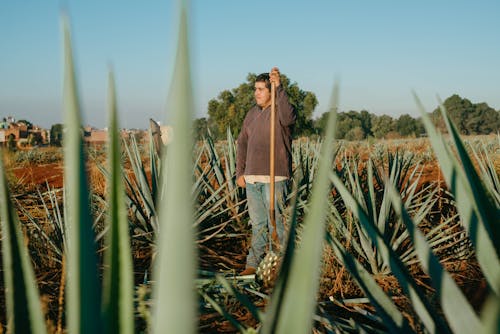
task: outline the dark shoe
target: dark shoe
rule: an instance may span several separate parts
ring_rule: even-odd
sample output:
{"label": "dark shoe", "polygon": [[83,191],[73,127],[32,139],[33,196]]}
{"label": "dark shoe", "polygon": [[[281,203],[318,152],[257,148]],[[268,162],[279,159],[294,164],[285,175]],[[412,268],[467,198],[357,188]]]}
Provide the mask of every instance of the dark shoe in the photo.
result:
{"label": "dark shoe", "polygon": [[256,270],[256,268],[252,267],[248,267],[238,275],[242,276],[251,275],[255,274]]}

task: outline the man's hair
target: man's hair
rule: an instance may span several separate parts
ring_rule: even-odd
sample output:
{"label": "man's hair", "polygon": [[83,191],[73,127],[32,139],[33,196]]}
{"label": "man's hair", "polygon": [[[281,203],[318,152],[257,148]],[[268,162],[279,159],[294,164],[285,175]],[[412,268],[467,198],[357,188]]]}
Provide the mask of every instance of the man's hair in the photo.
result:
{"label": "man's hair", "polygon": [[264,82],[268,90],[271,90],[271,86],[270,77],[268,73],[260,73],[256,78],[255,82]]}

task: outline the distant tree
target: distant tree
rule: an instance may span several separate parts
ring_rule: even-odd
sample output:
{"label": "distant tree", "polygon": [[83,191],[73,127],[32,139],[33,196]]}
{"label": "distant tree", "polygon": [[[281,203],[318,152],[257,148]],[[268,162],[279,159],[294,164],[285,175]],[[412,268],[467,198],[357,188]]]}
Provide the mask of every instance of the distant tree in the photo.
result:
{"label": "distant tree", "polygon": [[199,118],[194,120],[193,124],[193,128],[194,136],[196,140],[200,140],[207,136],[208,132],[208,124],[207,120],[204,116],[203,118]]}
{"label": "distant tree", "polygon": [[468,116],[466,123],[466,128],[470,134],[484,134],[495,133],[499,132],[500,128],[500,112],[495,110],[484,103],[474,104],[475,109],[473,114]]}
{"label": "distant tree", "polygon": [[[353,129],[356,128],[362,129],[362,125],[361,116],[359,112],[353,111],[347,112],[342,112],[338,114],[337,123],[336,138],[341,139],[346,138],[347,133]],[[364,135],[364,130],[363,133]]]}
{"label": "distant tree", "polygon": [[56,124],[52,125],[50,132],[50,144],[53,146],[60,146],[62,145],[63,135],[63,124],[57,123],[59,124]]}
{"label": "distant tree", "polygon": [[412,136],[416,136],[419,134],[419,130],[418,121],[409,115],[407,114],[402,114],[395,122],[395,129],[401,136],[405,137]]}
{"label": "distant tree", "polygon": [[[242,91],[249,88],[243,87],[247,84],[243,84],[232,92],[228,90],[224,90],[219,94],[218,99],[214,99],[210,100],[208,106],[209,123],[213,138],[221,139],[226,131],[227,128],[229,127],[238,133],[246,111],[242,110],[244,103],[241,99],[247,94],[240,95],[240,101],[236,102],[236,97],[237,91]],[[250,108],[251,104],[247,107]]]}
{"label": "distant tree", "polygon": [[[371,124],[373,115],[364,109],[361,112],[353,111],[337,113],[337,126],[335,135],[337,139],[347,139],[347,137],[352,138],[348,140],[360,140],[372,135]],[[314,121],[315,133],[323,134],[324,132],[328,117],[331,114],[327,111]]]}
{"label": "distant tree", "polygon": [[424,135],[426,132],[426,130],[421,117],[420,117],[416,119],[416,123],[417,127],[416,134],[418,136]]}
{"label": "distant tree", "polygon": [[327,124],[328,118],[330,116],[330,112],[325,112],[319,117],[313,121],[315,132],[315,133],[320,134],[324,134],[325,129]]}
{"label": "distant tree", "polygon": [[372,132],[374,137],[378,139],[383,138],[390,132],[394,131],[395,125],[393,118],[387,115],[378,116],[374,115],[373,114],[371,120],[372,128]]}
{"label": "distant tree", "polygon": [[[237,88],[222,91],[217,98],[209,101],[208,108],[208,112],[209,118],[207,122],[213,137],[217,139],[225,138],[228,126],[235,137],[239,134],[244,118],[248,110],[255,104],[254,97],[254,85],[257,74],[250,73],[247,77],[247,82],[240,84]],[[314,132],[313,121],[311,120],[312,114],[318,102],[314,93],[304,91],[298,87],[297,83],[291,83],[287,76],[282,74],[281,77],[281,83],[288,95],[290,103],[294,106],[297,112],[297,121],[295,127],[295,136],[306,135],[310,134]]]}
{"label": "distant tree", "polygon": [[362,127],[360,126],[355,126],[346,133],[345,138],[346,140],[353,141],[359,141],[365,139],[365,133]]}
{"label": "distant tree", "polygon": [[372,114],[365,110],[362,110],[360,113],[359,118],[361,122],[361,127],[365,134],[365,137],[372,136],[372,126],[371,122],[372,118]]}
{"label": "distant tree", "polygon": [[[495,133],[500,131],[500,112],[490,107],[485,103],[474,104],[470,100],[463,98],[456,94],[454,94],[445,100],[443,104],[450,118],[460,133],[466,135],[471,135]],[[436,108],[432,114],[432,118],[435,123],[442,131],[446,131],[439,108]]]}
{"label": "distant tree", "polygon": [[33,127],[32,123],[26,120],[18,120],[17,123],[22,123],[26,124],[26,125],[28,129],[32,129]]}
{"label": "distant tree", "polygon": [[295,137],[312,135],[314,132],[314,126],[312,118],[312,114],[318,103],[316,96],[311,92],[302,91],[296,83],[290,84],[290,80],[285,75],[281,75],[281,80],[289,98],[290,103],[292,104],[297,112],[297,118],[294,133]]}
{"label": "distant tree", "polygon": [[8,137],[7,140],[7,147],[9,151],[15,151],[16,149],[16,144],[15,135],[11,133]]}
{"label": "distant tree", "polygon": [[[455,125],[461,134],[469,134],[466,124],[468,116],[468,114],[472,114],[474,111],[474,107],[472,103],[466,99],[462,99],[459,95],[455,94],[445,100],[443,104],[452,121]],[[441,117],[440,111],[438,106],[433,113],[438,117],[435,117],[438,127],[444,130],[445,128],[444,123]]]}

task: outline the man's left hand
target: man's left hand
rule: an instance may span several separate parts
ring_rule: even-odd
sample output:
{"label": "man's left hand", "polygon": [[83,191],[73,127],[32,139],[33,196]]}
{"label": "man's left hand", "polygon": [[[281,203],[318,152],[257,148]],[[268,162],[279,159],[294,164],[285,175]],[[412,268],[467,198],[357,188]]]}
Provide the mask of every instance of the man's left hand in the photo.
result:
{"label": "man's left hand", "polygon": [[246,188],[246,183],[245,179],[243,175],[239,176],[241,177],[238,177],[236,181],[238,186],[243,187],[241,188]]}
{"label": "man's left hand", "polygon": [[275,84],[275,86],[276,88],[280,86],[280,73],[278,68],[277,67],[273,67],[269,75],[270,75],[270,82]]}

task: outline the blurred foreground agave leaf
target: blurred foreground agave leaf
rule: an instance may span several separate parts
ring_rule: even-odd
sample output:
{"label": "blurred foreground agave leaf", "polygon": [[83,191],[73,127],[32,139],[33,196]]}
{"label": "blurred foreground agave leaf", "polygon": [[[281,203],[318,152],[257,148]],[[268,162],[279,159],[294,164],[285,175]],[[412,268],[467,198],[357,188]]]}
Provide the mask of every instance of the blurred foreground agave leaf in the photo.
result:
{"label": "blurred foreground agave leaf", "polygon": [[401,197],[393,186],[389,184],[387,185],[393,205],[400,219],[405,225],[414,245],[421,264],[424,270],[432,279],[432,284],[436,290],[436,295],[442,306],[446,319],[454,333],[480,333],[484,330],[482,325],[474,310],[457,285],[450,274],[443,268],[438,259],[433,253],[429,244],[425,237],[411,218],[402,202]]}
{"label": "blurred foreground agave leaf", "polygon": [[492,195],[488,195],[488,191],[483,185],[474,168],[455,127],[451,122],[443,106],[441,106],[442,115],[445,120],[450,136],[458,155],[458,159],[453,153],[451,148],[437,131],[417,96],[414,97],[421,111],[424,124],[447,184],[455,198],[462,223],[466,229],[475,249],[478,261],[490,287],[496,294],[500,296],[500,263],[499,259],[500,245],[499,225],[500,209],[493,204],[491,199]]}
{"label": "blurred foreground agave leaf", "polygon": [[336,174],[332,174],[332,179],[335,186],[340,193],[346,205],[363,226],[367,233],[386,263],[390,265],[391,270],[397,278],[406,294],[408,295],[416,312],[427,329],[432,332],[436,331],[440,333],[450,333],[448,327],[436,313],[421,287],[417,285],[415,280],[400,258],[391,247],[388,241],[382,234],[375,223],[371,221],[368,215],[360,204],[348,190]]}
{"label": "blurred foreground agave leaf", "polygon": [[[271,309],[265,318],[263,326],[263,333],[309,333],[312,328],[316,305],[316,296],[318,289],[325,228],[325,222],[328,194],[330,183],[328,179],[328,174],[332,164],[335,150],[333,148],[334,137],[336,122],[336,113],[331,111],[328,123],[327,132],[321,150],[321,159],[319,163],[319,169],[313,187],[310,209],[305,219],[301,243],[298,250],[292,255],[291,260],[283,265],[271,302]],[[332,110],[337,109],[338,93],[338,88],[336,84],[332,96]],[[292,237],[288,243],[293,243]]]}
{"label": "blurred foreground agave leaf", "polygon": [[85,166],[86,156],[83,145],[81,115],[72,50],[69,24],[67,17],[62,17],[64,48],[64,116],[65,130],[64,147],[65,205],[66,235],[68,247],[67,262],[67,304],[66,308],[68,328],[69,333],[98,333],[102,330],[101,317],[101,283],[99,277],[95,238],[90,210],[88,183]]}
{"label": "blurred foreground agave leaf", "polygon": [[3,150],[0,148],[0,213],[2,244],[3,273],[6,286],[5,286],[7,309],[7,328],[9,333],[46,333],[45,321],[41,311],[41,307],[37,285],[28,252],[25,246],[23,233],[21,229],[21,225],[16,210],[12,204],[4,171],[5,171],[3,160]]}
{"label": "blurred foreground agave leaf", "polygon": [[129,237],[129,225],[125,203],[121,161],[121,147],[120,142],[114,76],[110,72],[109,77],[109,114],[108,155],[109,177],[107,181],[108,195],[108,226],[106,245],[108,246],[105,252],[105,264],[103,296],[103,305],[104,323],[107,333],[134,333],[134,325],[133,296],[134,289],[131,247]]}
{"label": "blurred foreground agave leaf", "polygon": [[193,208],[191,192],[192,184],[192,146],[191,126],[193,111],[188,44],[187,4],[183,1],[180,5],[180,21],[178,47],[168,104],[168,110],[173,113],[172,118],[172,126],[175,132],[174,137],[162,157],[162,176],[158,203],[159,215],[158,256],[155,260],[154,267],[154,276],[155,284],[153,288],[154,307],[153,316],[153,333],[194,333],[196,329],[196,313],[194,284],[196,260],[193,225]]}

